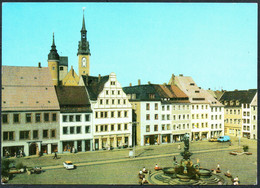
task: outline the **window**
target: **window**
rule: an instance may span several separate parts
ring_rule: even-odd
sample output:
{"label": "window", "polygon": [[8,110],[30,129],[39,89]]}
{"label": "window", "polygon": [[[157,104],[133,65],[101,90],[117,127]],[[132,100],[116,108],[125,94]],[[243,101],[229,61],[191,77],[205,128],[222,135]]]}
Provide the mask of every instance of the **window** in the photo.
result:
{"label": "window", "polygon": [[217,115],[215,115],[215,120],[217,120]]}
{"label": "window", "polygon": [[154,119],[157,120],[158,120],[158,114],[155,114]]}
{"label": "window", "polygon": [[240,114],[240,110],[238,110],[238,114]]}
{"label": "window", "polygon": [[43,138],[48,138],[48,130],[43,130]]}
{"label": "window", "polygon": [[189,119],[189,114],[187,114],[187,119]]}
{"label": "window", "polygon": [[162,124],[162,130],[165,130],[165,124]]}
{"label": "window", "polygon": [[116,116],[120,118],[121,116],[121,111],[118,111],[118,116]]}
{"label": "window", "polygon": [[214,125],[212,123],[211,125],[211,129],[214,129]]}
{"label": "window", "polygon": [[199,119],[199,114],[196,114],[196,118]]}
{"label": "window", "polygon": [[64,135],[68,134],[68,127],[63,127],[63,133]]}
{"label": "window", "polygon": [[150,104],[148,103],[146,103],[146,110],[150,110]]}
{"label": "window", "polygon": [[170,120],[170,116],[171,115],[167,114],[167,120]]}
{"label": "window", "polygon": [[219,117],[220,121],[222,117],[220,114]]}
{"label": "window", "polygon": [[165,109],[165,106],[162,106],[162,111],[166,110]]}
{"label": "window", "polygon": [[112,105],[114,105],[115,101],[116,100],[112,99]]}
{"label": "window", "polygon": [[90,126],[85,126],[85,133],[90,133]]}
{"label": "window", "polygon": [[192,119],[194,119],[194,114],[192,114]]}
{"label": "window", "polygon": [[232,114],[232,109],[230,109],[230,114]]}
{"label": "window", "polygon": [[177,119],[176,118],[176,115],[173,115],[173,120]]}
{"label": "window", "polygon": [[201,114],[201,118],[204,119],[204,114]]}
{"label": "window", "polygon": [[31,121],[31,114],[26,114],[26,123],[30,123]]}
{"label": "window", "polygon": [[187,129],[189,129],[189,124],[187,124]]}
{"label": "window", "polygon": [[33,130],[33,139],[38,139],[39,138],[38,135],[38,130]]}
{"label": "window", "polygon": [[103,103],[103,99],[100,99],[100,103],[102,106]]}
{"label": "window", "polygon": [[196,108],[199,109],[199,105],[196,105]]}
{"label": "window", "polygon": [[192,110],[194,110],[194,105],[192,105]]}
{"label": "window", "polygon": [[232,124],[232,119],[230,119],[230,124]]}
{"label": "window", "polygon": [[176,125],[174,123],[173,128],[174,131],[176,129]]}
{"label": "window", "polygon": [[154,99],[155,98],[155,94],[149,94],[149,99]]}
{"label": "window", "polygon": [[234,124],[238,123],[237,122],[237,119],[234,119]]}
{"label": "window", "polygon": [[206,129],[208,127],[208,123],[206,121]]}
{"label": "window", "polygon": [[51,131],[51,138],[55,138],[56,136],[56,130],[54,129],[52,130]]}
{"label": "window", "polygon": [[111,131],[114,131],[114,124],[111,124]]}
{"label": "window", "polygon": [[204,123],[201,123],[201,127],[204,128]]}
{"label": "window", "polygon": [[63,67],[60,67],[60,70],[63,71],[64,70]]}
{"label": "window", "polygon": [[10,141],[14,140],[14,132],[12,131],[10,132],[3,132],[3,140],[6,141]]}
{"label": "window", "polygon": [[118,90],[118,95],[120,95],[120,90]]}
{"label": "window", "polygon": [[217,129],[217,124],[215,124],[215,129]]}
{"label": "window", "polygon": [[154,131],[158,131],[158,125],[154,125]]}
{"label": "window", "polygon": [[118,124],[118,130],[121,130],[121,124]]}
{"label": "window", "polygon": [[234,110],[234,114],[236,114],[236,110]]}
{"label": "window", "polygon": [[155,110],[158,110],[158,103],[155,103]]}
{"label": "window", "polygon": [[249,124],[250,123],[250,119],[247,119],[247,123]]}
{"label": "window", "polygon": [[77,134],[81,134],[81,126],[77,126],[76,128],[76,132]]}
{"label": "window", "polygon": [[103,118],[104,117],[104,113],[102,112],[100,112],[100,117]]}
{"label": "window", "polygon": [[170,110],[170,106],[168,104],[167,106],[167,110],[169,111]]}
{"label": "window", "polygon": [[109,103],[109,99],[106,99],[106,103],[108,106]]}
{"label": "window", "polygon": [[49,113],[44,113],[44,120],[45,122],[49,122]]}
{"label": "window", "polygon": [[75,132],[75,127],[70,127],[70,134],[74,134]]}
{"label": "window", "polygon": [[128,130],[128,124],[124,124],[124,130]]}
{"label": "window", "polygon": [[108,116],[108,112],[104,112],[104,117],[107,118]]}
{"label": "window", "polygon": [[98,132],[98,125],[96,125],[96,132]]}
{"label": "window", "polygon": [[109,93],[108,89],[107,91],[106,89],[106,95],[110,94]]}
{"label": "window", "polygon": [[67,122],[68,120],[68,119],[67,115],[63,115],[63,122]]}
{"label": "window", "polygon": [[170,124],[167,124],[167,130],[170,130]]}
{"label": "window", "polygon": [[183,124],[183,129],[185,129],[185,124]]}
{"label": "window", "polygon": [[111,85],[115,85],[115,81],[111,81]]}
{"label": "window", "polygon": [[255,125],[253,125],[253,130],[255,130]]}
{"label": "window", "polygon": [[123,104],[126,104],[126,99],[124,99],[123,102]]}
{"label": "window", "polygon": [[215,119],[214,118],[213,114],[212,116],[211,114],[211,120]]}
{"label": "window", "polygon": [[219,124],[219,128],[221,129],[222,128],[222,124]]}
{"label": "window", "polygon": [[146,120],[150,120],[150,114],[146,114]]}
{"label": "window", "polygon": [[95,115],[96,118],[98,118],[98,112],[96,112]]}
{"label": "window", "polygon": [[115,117],[114,116],[114,112],[112,110],[111,112],[111,118]]}
{"label": "window", "polygon": [[250,116],[250,112],[247,112],[247,116]]}
{"label": "window", "polygon": [[179,120],[181,120],[181,115],[178,115]]}
{"label": "window", "polygon": [[201,109],[204,109],[204,105],[203,106],[202,104]]}
{"label": "window", "polygon": [[205,114],[205,118],[207,119],[208,118],[208,114]]}
{"label": "window", "polygon": [[19,123],[20,121],[19,114],[13,114],[13,123]]}
{"label": "window", "polygon": [[115,93],[115,91],[113,90],[111,92],[113,96]]}
{"label": "window", "polygon": [[121,100],[119,99],[118,99],[118,103],[119,105]]}
{"label": "window", "polygon": [[128,117],[128,111],[124,111],[124,117]]}
{"label": "window", "polygon": [[165,120],[165,115],[162,115],[162,120]]}
{"label": "window", "polygon": [[57,121],[57,115],[58,114],[54,113],[52,115],[52,121],[55,122]]}
{"label": "window", "polygon": [[86,122],[90,121],[90,116],[91,115],[87,114],[85,116],[85,121],[88,121]]}
{"label": "window", "polygon": [[76,115],[76,122],[80,122],[81,120],[81,115]]}
{"label": "window", "polygon": [[73,115],[69,115],[69,121],[72,122],[74,121],[74,116]]}
{"label": "window", "polygon": [[8,114],[2,114],[2,122],[3,124],[7,124],[8,122]]}

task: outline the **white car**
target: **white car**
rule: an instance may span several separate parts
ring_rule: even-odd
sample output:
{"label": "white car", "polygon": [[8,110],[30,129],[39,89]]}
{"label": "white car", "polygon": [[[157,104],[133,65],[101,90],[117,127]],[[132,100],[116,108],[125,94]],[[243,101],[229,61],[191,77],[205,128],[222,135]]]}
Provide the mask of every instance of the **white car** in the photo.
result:
{"label": "white car", "polygon": [[71,161],[65,161],[64,163],[63,161],[64,168],[69,169],[67,170],[71,169],[74,169],[75,167]]}

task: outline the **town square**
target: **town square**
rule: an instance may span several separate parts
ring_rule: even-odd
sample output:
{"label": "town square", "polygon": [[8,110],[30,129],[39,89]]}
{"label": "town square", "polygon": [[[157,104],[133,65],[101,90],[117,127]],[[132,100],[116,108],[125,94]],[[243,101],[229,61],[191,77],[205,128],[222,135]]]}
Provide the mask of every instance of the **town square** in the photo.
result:
{"label": "town square", "polygon": [[1,110],[1,182],[5,185],[51,185],[55,184],[116,185],[257,185],[258,96],[257,77],[257,3],[88,3],[57,3],[2,3],[3,13],[3,38],[1,75],[2,79]]}

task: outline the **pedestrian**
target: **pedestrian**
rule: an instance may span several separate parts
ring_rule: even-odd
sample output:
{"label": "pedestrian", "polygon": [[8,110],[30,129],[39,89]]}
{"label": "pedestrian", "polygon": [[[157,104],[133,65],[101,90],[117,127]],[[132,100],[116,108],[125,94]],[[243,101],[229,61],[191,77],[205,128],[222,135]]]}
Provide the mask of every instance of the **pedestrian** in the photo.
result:
{"label": "pedestrian", "polygon": [[23,157],[23,152],[21,148],[20,153],[20,157]]}
{"label": "pedestrian", "polygon": [[53,159],[57,159],[57,153],[55,151]]}
{"label": "pedestrian", "polygon": [[75,153],[75,147],[73,145],[72,149],[72,153]]}
{"label": "pedestrian", "polygon": [[218,164],[217,166],[217,170],[220,170],[220,165]]}
{"label": "pedestrian", "polygon": [[181,146],[182,145],[178,144],[178,149],[181,150]]}
{"label": "pedestrian", "polygon": [[229,146],[231,146],[231,139],[229,142]]}
{"label": "pedestrian", "polygon": [[176,157],[174,156],[173,160],[176,161]]}

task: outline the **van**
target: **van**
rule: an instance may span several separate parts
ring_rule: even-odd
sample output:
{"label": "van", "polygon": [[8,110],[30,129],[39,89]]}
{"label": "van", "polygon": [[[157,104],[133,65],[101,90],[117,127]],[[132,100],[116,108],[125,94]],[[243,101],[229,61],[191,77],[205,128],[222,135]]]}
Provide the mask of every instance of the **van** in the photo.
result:
{"label": "van", "polygon": [[221,136],[217,139],[219,143],[220,142],[225,142],[230,141],[230,137],[228,136]]}

